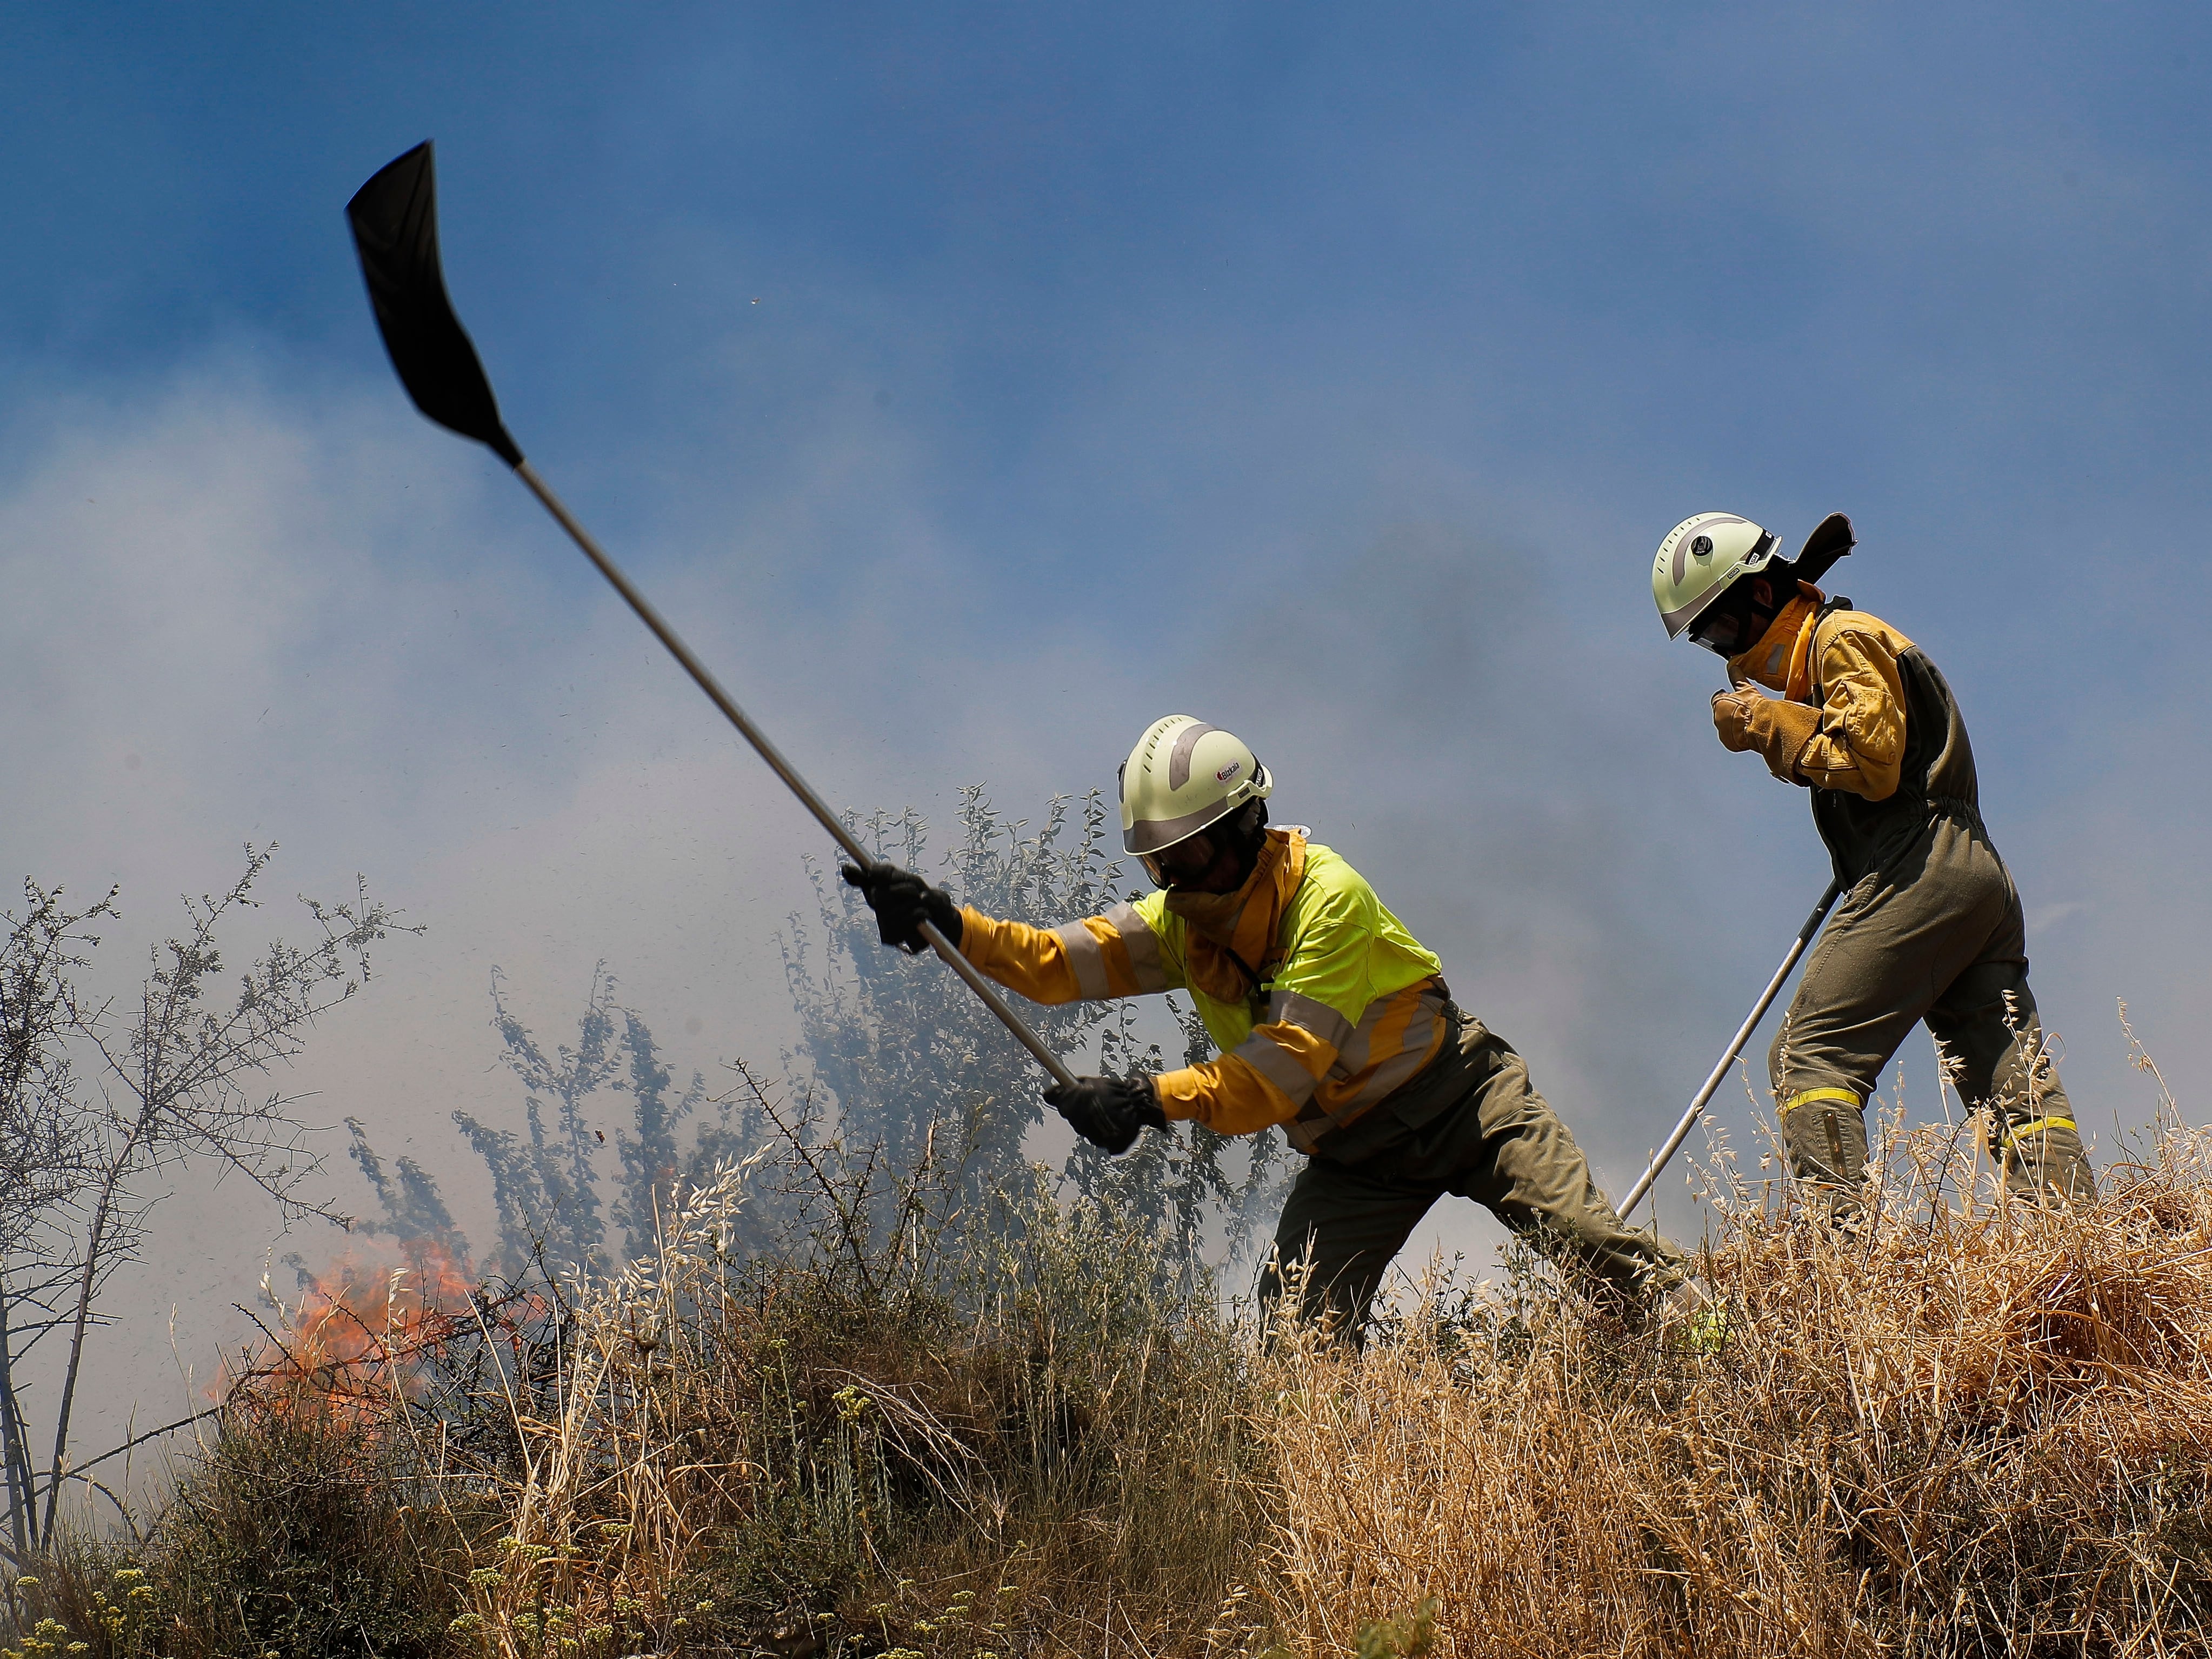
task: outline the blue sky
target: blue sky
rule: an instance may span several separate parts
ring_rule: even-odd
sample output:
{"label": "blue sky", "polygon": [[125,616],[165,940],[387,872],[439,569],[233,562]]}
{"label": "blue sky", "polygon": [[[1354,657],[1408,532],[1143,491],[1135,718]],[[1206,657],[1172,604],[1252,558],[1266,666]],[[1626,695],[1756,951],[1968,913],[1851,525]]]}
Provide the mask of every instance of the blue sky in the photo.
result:
{"label": "blue sky", "polygon": [[[661,1024],[698,1023],[696,1063],[787,1040],[773,938],[817,842],[487,455],[424,427],[397,392],[369,324],[340,211],[362,178],[424,136],[438,140],[447,276],[524,447],[835,799],[945,811],[969,781],[1027,811],[1052,791],[1098,787],[1152,717],[1185,708],[1244,732],[1283,778],[1282,811],[1352,855],[1534,1071],[1620,1186],[1722,1042],[1823,878],[1802,799],[1713,744],[1705,708],[1717,665],[1662,639],[1645,584],[1651,548],[1688,512],[1724,507],[1797,537],[1831,508],[1853,514],[1863,545],[1832,580],[1928,647],[1965,699],[1993,830],[2027,896],[2037,986],[2086,1124],[2106,1135],[2149,1109],[2112,1016],[2120,996],[2185,1099],[2199,1082],[2212,893],[2202,868],[2205,496],[2212,20],[2199,7],[141,7],[10,9],[0,83],[10,231],[0,251],[0,679],[10,703],[7,867],[86,886],[122,878],[150,931],[165,893],[207,885],[247,835],[285,843],[284,881],[329,891],[359,870],[432,930],[308,1065],[327,1100],[435,1148],[452,1104],[497,1106],[483,991],[495,962],[555,1024],[605,956]],[[227,1304],[258,1237],[146,1294]],[[1913,1039],[1907,1103],[1933,1108],[1924,1042]]]}

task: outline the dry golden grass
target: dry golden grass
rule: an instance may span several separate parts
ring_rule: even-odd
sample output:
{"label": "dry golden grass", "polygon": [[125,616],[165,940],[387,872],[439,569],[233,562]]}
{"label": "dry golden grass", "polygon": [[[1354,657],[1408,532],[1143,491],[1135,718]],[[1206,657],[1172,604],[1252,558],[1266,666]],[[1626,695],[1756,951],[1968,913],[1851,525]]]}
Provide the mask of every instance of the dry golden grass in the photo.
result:
{"label": "dry golden grass", "polygon": [[[786,1650],[931,1653],[1313,1653],[1863,1655],[2202,1651],[2212,1599],[2212,1144],[2172,1127],[2142,1164],[2109,1170],[2106,1201],[2084,1212],[1974,1200],[1972,1155],[1934,1128],[1890,1136],[1890,1169],[1870,1223],[1854,1233],[1728,1192],[1708,1265],[1726,1328],[1669,1343],[1607,1325],[1540,1272],[1355,1354],[1303,1334],[1265,1352],[1199,1310],[1167,1304],[1143,1273],[1144,1239],[1097,1218],[1031,1212],[1020,1243],[953,1303],[848,1302],[841,1333],[733,1291],[712,1237],[737,1189],[699,1194],[672,1227],[666,1250],[585,1303],[556,1421],[525,1424],[531,1468],[508,1491],[511,1534],[464,1631],[502,1656],[649,1629],[672,1650],[737,1650],[738,1627]],[[760,1570],[750,1589],[732,1574],[741,1557]]]}
{"label": "dry golden grass", "polygon": [[1281,1502],[1274,1609],[1283,1637],[1299,1652],[1350,1651],[1366,1620],[1435,1598],[1441,1654],[1832,1655],[2204,1652],[2212,1614],[2212,1139],[2175,1127],[2142,1164],[2107,1170],[2106,1202],[2081,1213],[1961,1201],[1972,1163],[1940,1128],[1892,1136],[1892,1164],[1875,1222],[1856,1235],[1730,1194],[1709,1266],[1727,1324],[1721,1340],[1671,1346],[1607,1330],[1557,1298],[1492,1304],[1357,1357],[1308,1340],[1285,1347],[1265,1427]]}
{"label": "dry golden grass", "polygon": [[[2166,1655],[2212,1651],[2212,1138],[2170,1124],[2138,1164],[2106,1169],[2104,1202],[2069,1213],[1991,1203],[1955,1135],[1890,1127],[1886,1177],[1863,1230],[1845,1234],[1722,1178],[1708,1266],[1725,1325],[1657,1339],[1610,1324],[1526,1256],[1498,1292],[1446,1297],[1361,1354],[1293,1332],[1273,1344],[1167,1285],[1145,1228],[1034,1191],[957,1228],[905,1185],[873,1212],[802,1157],[798,1174],[827,1195],[811,1231],[763,1255],[734,1242],[769,1167],[731,1170],[667,1217],[660,1252],[611,1280],[469,1299],[440,1325],[398,1320],[354,1373],[275,1364],[137,1552],[96,1553],[14,1601],[15,1622],[85,1640],[92,1656],[326,1651],[329,1629],[377,1629],[376,1652],[524,1659],[766,1653],[828,1659],[1486,1655]],[[96,1595],[119,1565],[135,1572],[130,1625],[106,1631]]]}
{"label": "dry golden grass", "polygon": [[744,1172],[732,1172],[668,1217],[660,1253],[578,1297],[550,1418],[514,1403],[520,1456],[495,1480],[508,1525],[470,1577],[470,1604],[453,1625],[458,1650],[514,1659],[557,1652],[923,1653],[962,1656],[1098,1650],[1183,1650],[1247,1599],[1227,1579],[1252,1569],[1242,1545],[1263,1532],[1261,1480],[1234,1333],[1161,1289],[1148,1232],[1031,1194],[948,1263],[894,1240],[766,1265],[732,1260],[732,1224],[747,1196]]}

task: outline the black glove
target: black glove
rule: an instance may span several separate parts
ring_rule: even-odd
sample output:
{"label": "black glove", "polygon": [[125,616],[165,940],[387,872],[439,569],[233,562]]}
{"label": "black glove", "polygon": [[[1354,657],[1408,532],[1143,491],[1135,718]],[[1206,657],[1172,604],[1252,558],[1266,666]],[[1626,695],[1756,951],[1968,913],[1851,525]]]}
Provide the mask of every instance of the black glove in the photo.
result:
{"label": "black glove", "polygon": [[884,863],[863,870],[849,865],[840,867],[845,882],[860,890],[877,918],[881,942],[917,954],[930,947],[919,933],[923,921],[932,922],[957,949],[964,931],[959,909],[947,892],[931,884],[917,873]]}
{"label": "black glove", "polygon": [[1165,1131],[1168,1121],[1158,1103],[1151,1077],[1118,1078],[1091,1076],[1077,1078],[1072,1086],[1054,1084],[1044,1091],[1043,1097],[1085,1139],[1111,1154],[1123,1153],[1134,1143],[1140,1127],[1146,1125]]}
{"label": "black glove", "polygon": [[929,941],[922,938],[922,922],[933,922],[956,949],[960,949],[960,912],[951,895],[896,865],[870,865],[866,870],[842,864],[837,870],[850,887],[858,887],[872,911],[876,911],[876,937],[915,957],[929,949]]}

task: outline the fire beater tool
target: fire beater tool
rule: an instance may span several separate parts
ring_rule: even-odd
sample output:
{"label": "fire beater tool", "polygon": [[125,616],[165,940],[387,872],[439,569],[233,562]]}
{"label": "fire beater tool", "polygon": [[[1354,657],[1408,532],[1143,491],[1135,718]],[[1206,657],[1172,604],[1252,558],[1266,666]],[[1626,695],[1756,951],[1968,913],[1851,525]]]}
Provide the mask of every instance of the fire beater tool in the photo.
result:
{"label": "fire beater tool", "polygon": [[[455,314],[445,286],[438,249],[432,143],[426,141],[382,167],[354,195],[346,210],[378,325],[396,371],[417,410],[434,422],[487,446],[509,466],[709,699],[854,861],[866,870],[879,864],[817,795],[531,466],[501,422],[495,396],[471,341]],[[924,921],[921,933],[1058,1084],[1073,1085],[1071,1073],[956,947],[933,924]]]}
{"label": "fire beater tool", "polygon": [[1624,1218],[1631,1216],[1680,1147],[1826,919],[1841,889],[1832,881],[1793,941],[1789,951],[1725,1052],[1674,1127],[1628,1194],[1619,1211]]}

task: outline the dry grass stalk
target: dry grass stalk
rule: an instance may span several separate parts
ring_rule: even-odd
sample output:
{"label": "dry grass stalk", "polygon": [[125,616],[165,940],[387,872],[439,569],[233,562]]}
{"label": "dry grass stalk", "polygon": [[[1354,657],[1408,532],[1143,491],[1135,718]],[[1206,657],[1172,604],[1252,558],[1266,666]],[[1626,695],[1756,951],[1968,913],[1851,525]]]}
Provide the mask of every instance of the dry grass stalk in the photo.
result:
{"label": "dry grass stalk", "polygon": [[[111,1638],[119,1564],[95,1550],[13,1608],[19,1630],[46,1616],[87,1639],[93,1656],[327,1651],[332,1629],[376,1630],[376,1652],[524,1659],[778,1653],[800,1659],[1018,1659],[1049,1655],[1705,1655],[2174,1654],[2206,1651],[2212,1625],[2212,1134],[2169,1126],[2091,1212],[2037,1212],[1995,1202],[1964,1133],[1891,1129],[1865,1224],[1844,1233],[1717,1170],[1710,1267],[1726,1331],[1672,1345],[1608,1324],[1523,1255],[1500,1293],[1431,1300],[1408,1328],[1360,1355],[1292,1333],[1270,1348],[1162,1275],[1158,1233],[1036,1187],[989,1215],[931,1219],[910,1185],[866,1194],[838,1173],[837,1154],[725,1171],[666,1216],[659,1251],[616,1278],[441,1299],[386,1286],[350,1335],[327,1297],[300,1309],[298,1349],[257,1371],[206,1458],[132,1557],[129,1638]],[[749,1250],[744,1208],[787,1176],[829,1198],[782,1251]]]}
{"label": "dry grass stalk", "polygon": [[1790,1206],[1729,1203],[1710,1267],[1728,1317],[1725,1340],[1711,1352],[1655,1346],[1581,1316],[1565,1301],[1489,1306],[1358,1358],[1307,1341],[1285,1346],[1264,1431],[1276,1460],[1283,1511],[1278,1619],[1301,1652],[1347,1651],[1376,1614],[1440,1601],[1440,1651],[1458,1655],[1613,1654],[1792,1655],[2203,1652],[2212,1611],[2212,1137],[2169,1126],[2145,1163],[2108,1171],[2111,1196],[2091,1212],[1957,1201],[1972,1157],[1940,1128],[1897,1135],[1871,1225],[1844,1234]]}
{"label": "dry grass stalk", "polygon": [[751,1170],[732,1170],[678,1203],[656,1254],[607,1283],[575,1286],[554,1418],[515,1410],[521,1458],[498,1494],[509,1525],[476,1572],[454,1634],[473,1651],[509,1659],[568,1652],[889,1651],[977,1655],[1136,1643],[1145,1652],[1198,1651],[1245,1598],[1228,1580],[1251,1569],[1233,1546],[1253,1535],[1261,1481],[1236,1449],[1250,1443],[1233,1335],[1160,1289],[1147,1231],[1032,1194],[944,1267],[958,1283],[901,1280],[897,1244],[864,1261],[848,1248],[842,1218],[812,1258],[749,1263],[731,1252]]}

